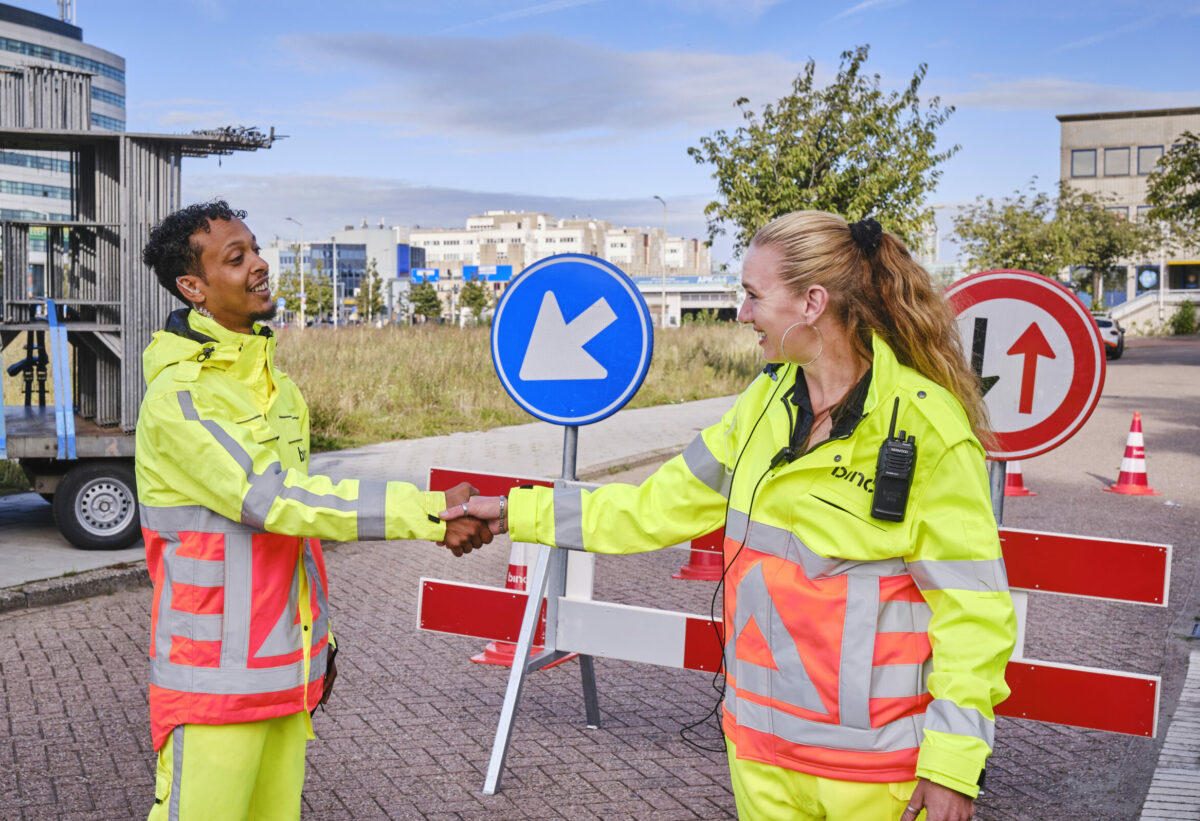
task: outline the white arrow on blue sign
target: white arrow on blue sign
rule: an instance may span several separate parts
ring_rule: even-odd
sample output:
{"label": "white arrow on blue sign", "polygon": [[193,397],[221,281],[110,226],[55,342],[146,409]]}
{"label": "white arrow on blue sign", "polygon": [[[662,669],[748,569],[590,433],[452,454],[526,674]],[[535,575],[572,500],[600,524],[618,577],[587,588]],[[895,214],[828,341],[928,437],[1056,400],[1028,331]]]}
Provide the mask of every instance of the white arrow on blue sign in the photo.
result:
{"label": "white arrow on blue sign", "polygon": [[562,425],[580,425],[594,423],[616,412],[637,392],[650,366],[653,348],[653,327],[649,310],[633,282],[620,269],[596,257],[566,253],[544,259],[525,269],[508,288],[495,309],[491,336],[493,360],[498,377],[508,393],[524,410],[545,421]]}

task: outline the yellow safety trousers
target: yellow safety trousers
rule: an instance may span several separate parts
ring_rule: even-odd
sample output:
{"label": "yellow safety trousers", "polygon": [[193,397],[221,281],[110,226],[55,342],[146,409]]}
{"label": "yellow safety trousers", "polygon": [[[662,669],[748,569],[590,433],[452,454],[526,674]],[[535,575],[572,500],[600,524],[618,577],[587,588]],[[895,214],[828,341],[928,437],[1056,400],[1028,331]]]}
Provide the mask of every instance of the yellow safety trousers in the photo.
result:
{"label": "yellow safety trousers", "polygon": [[[877,783],[844,781],[820,777],[785,768],[737,758],[735,744],[726,737],[727,754],[739,821],[866,821],[899,821],[917,785],[917,780],[892,783]],[[925,821],[926,813],[922,810],[916,821]]]}

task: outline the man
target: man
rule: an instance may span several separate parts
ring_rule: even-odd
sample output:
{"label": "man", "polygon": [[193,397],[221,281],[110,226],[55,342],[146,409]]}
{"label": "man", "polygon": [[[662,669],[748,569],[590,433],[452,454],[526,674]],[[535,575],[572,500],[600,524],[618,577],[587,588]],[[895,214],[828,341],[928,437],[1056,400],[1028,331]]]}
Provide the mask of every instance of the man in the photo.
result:
{"label": "man", "polygon": [[144,353],[146,391],[137,425],[136,474],[148,568],[154,583],[151,629],[150,713],[158,766],[152,819],[299,819],[306,739],[313,738],[310,712],[328,699],[336,673],[327,599],[328,586],[319,540],[432,539],[459,555],[492,540],[488,527],[474,518],[441,524],[438,511],[464,503],[474,492],[465,482],[445,494],[423,492],[405,482],[376,482],[309,475],[309,413],[297,386],[273,364],[275,338],[263,322],[275,314],[267,268],[242,213],[217,200],[173,213],[154,229],[142,256],[163,287],[192,306],[174,311]]}

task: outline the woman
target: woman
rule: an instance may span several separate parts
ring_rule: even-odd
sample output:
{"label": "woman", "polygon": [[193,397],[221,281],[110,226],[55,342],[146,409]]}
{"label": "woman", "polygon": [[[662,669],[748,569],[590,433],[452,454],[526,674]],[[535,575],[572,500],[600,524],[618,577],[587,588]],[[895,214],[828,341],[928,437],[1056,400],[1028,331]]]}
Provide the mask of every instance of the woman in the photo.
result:
{"label": "woman", "polygon": [[993,742],[994,706],[1009,694],[1002,676],[1015,639],[1015,621],[992,512],[981,438],[988,436],[979,386],[964,360],[950,308],[901,242],[870,219],[850,225],[831,213],[795,212],[776,219],[756,234],[745,257],[742,281],[747,294],[737,319],[754,327],[768,365],[723,418],[638,487],[611,484],[595,491],[516,488],[508,499],[479,497],[443,515],[492,517],[517,540],[609,553],[639,552],[679,543],[725,525],[724,617],[726,691],[723,724],[738,815],[750,819],[803,818],[965,821],[971,817],[978,781]]}

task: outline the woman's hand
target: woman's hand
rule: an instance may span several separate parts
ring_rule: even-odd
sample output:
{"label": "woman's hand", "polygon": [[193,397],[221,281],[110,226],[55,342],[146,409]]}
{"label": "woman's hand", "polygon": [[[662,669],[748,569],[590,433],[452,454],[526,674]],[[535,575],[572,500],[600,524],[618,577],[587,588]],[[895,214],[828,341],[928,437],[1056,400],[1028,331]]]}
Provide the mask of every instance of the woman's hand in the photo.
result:
{"label": "woman's hand", "polygon": [[445,521],[451,521],[468,516],[486,521],[492,533],[503,533],[500,520],[501,504],[501,497],[473,496],[464,502],[450,507],[439,514],[441,519]]}
{"label": "woman's hand", "polygon": [[901,821],[915,821],[922,808],[926,810],[926,821],[970,821],[973,817],[974,802],[972,798],[947,787],[932,782],[925,778],[921,778],[910,799],[907,808],[901,817]]}

